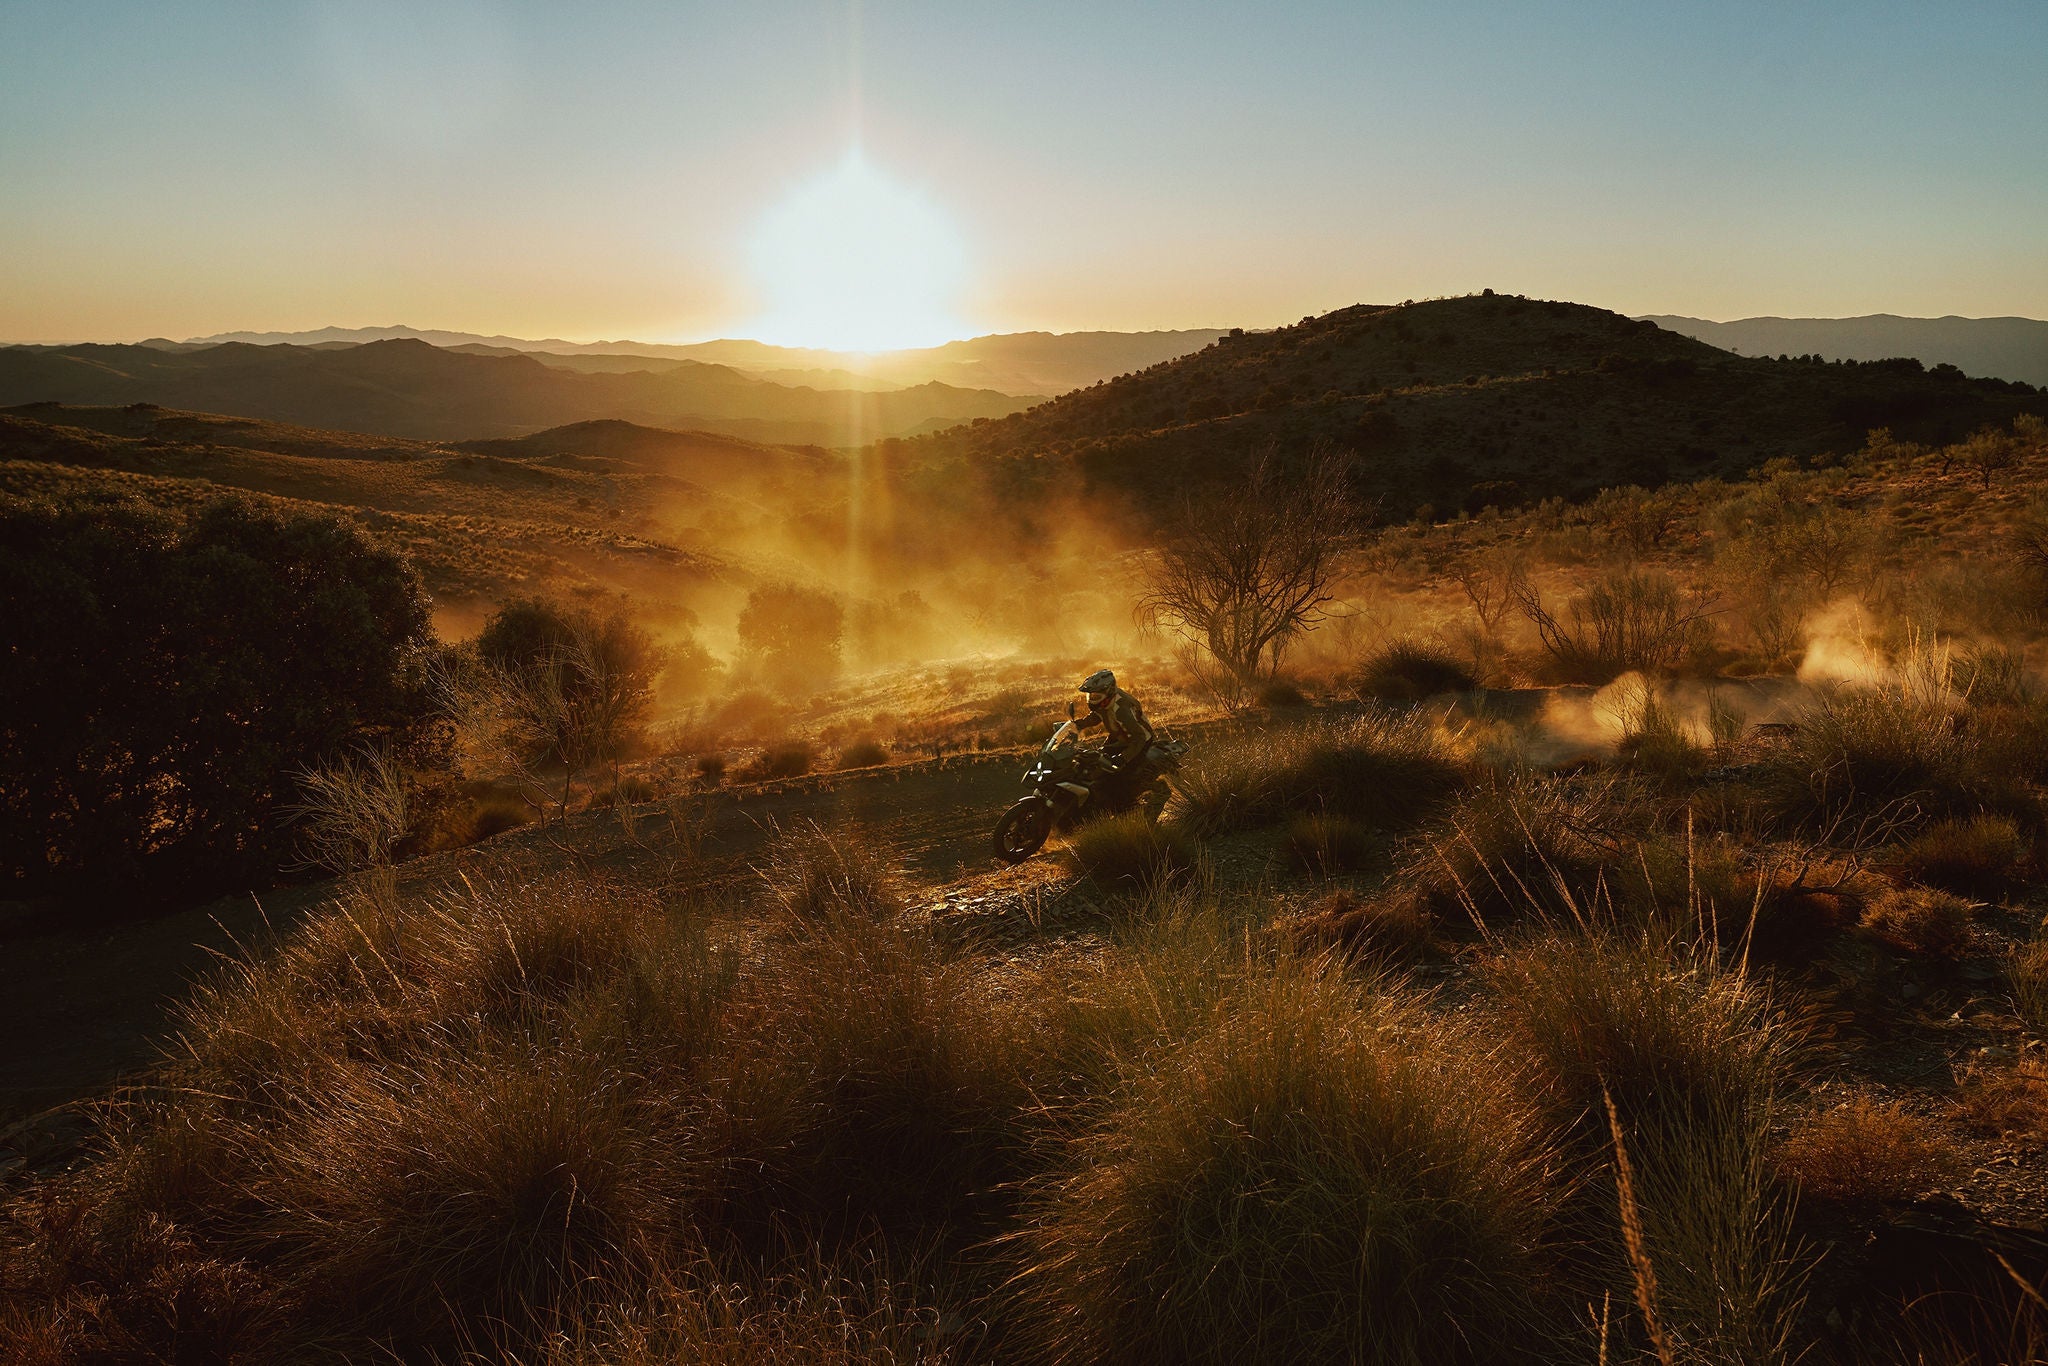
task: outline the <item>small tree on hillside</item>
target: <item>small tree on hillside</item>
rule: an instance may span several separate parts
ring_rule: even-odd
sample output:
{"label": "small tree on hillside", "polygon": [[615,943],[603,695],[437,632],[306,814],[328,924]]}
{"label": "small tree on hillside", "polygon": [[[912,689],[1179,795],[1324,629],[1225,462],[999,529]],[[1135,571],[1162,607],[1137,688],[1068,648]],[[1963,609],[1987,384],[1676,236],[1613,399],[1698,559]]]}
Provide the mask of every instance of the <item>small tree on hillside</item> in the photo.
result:
{"label": "small tree on hillside", "polygon": [[736,623],[741,650],[756,659],[768,684],[789,693],[809,692],[839,675],[846,613],[840,601],[831,595],[791,584],[761,586],[753,590]]}
{"label": "small tree on hillside", "polygon": [[1137,608],[1140,619],[1153,628],[1164,627],[1203,649],[1238,680],[1250,681],[1273,674],[1289,641],[1324,620],[1338,555],[1357,518],[1339,457],[1319,450],[1298,474],[1288,475],[1270,449],[1254,461],[1241,481],[1203,496],[1188,495],[1163,537],[1150,587]]}
{"label": "small tree on hillside", "polygon": [[565,810],[575,774],[593,765],[610,765],[616,782],[618,764],[641,735],[662,658],[648,635],[622,606],[609,612],[568,608],[543,598],[511,601],[487,623],[476,645],[485,697],[482,710],[490,715],[507,758],[515,768],[562,767],[560,801]]}

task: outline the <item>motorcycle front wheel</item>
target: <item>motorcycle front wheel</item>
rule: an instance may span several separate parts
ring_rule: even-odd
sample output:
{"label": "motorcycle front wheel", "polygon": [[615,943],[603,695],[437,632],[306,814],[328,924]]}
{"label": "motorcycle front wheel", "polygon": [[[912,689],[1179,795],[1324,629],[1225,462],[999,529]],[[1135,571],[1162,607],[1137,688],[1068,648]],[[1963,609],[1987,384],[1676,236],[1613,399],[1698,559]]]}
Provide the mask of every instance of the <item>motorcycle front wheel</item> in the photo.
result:
{"label": "motorcycle front wheel", "polygon": [[1053,826],[1054,812],[1052,803],[1043,797],[1033,796],[1021,800],[1004,813],[993,832],[993,848],[997,857],[1006,863],[1018,863],[1036,853],[1044,844]]}

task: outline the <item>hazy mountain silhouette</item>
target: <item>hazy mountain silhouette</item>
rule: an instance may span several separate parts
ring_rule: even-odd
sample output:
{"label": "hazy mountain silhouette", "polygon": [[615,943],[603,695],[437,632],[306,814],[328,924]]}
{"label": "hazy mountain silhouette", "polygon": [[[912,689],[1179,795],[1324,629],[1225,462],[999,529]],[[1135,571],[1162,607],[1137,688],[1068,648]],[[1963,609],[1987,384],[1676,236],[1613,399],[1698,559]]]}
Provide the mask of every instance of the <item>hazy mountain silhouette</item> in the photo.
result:
{"label": "hazy mountain silhouette", "polygon": [[2048,386],[2048,322],[2019,317],[1969,318],[1954,316],[1919,318],[1880,314],[1838,319],[1757,317],[1722,323],[1680,316],[1650,316],[1648,321],[1742,355],[1763,356],[1817,354],[1828,360],[1874,360],[1897,356],[1915,357],[1926,365],[1951,364],[1969,373]]}
{"label": "hazy mountain silhouette", "polygon": [[617,373],[575,373],[524,354],[478,355],[441,348],[415,338],[361,344],[263,345],[240,342],[172,349],[135,344],[0,348],[0,404],[49,401],[79,404],[147,403],[337,429],[427,439],[511,436],[590,418],[620,418],[650,425],[708,430],[778,443],[850,445],[1016,411],[1026,399],[929,383],[883,392],[833,391],[774,384],[723,366],[673,360]]}
{"label": "hazy mountain silhouette", "polygon": [[904,460],[964,462],[991,469],[1017,490],[1055,481],[1102,492],[1117,504],[1161,505],[1189,481],[1225,473],[1268,444],[1292,453],[1319,441],[1358,453],[1358,483],[1396,515],[1426,503],[1441,509],[1588,494],[1604,486],[1740,473],[1770,458],[1855,450],[1872,427],[1891,426],[1901,438],[1944,442],[2024,409],[2048,412],[2048,402],[2028,386],[1926,370],[1912,359],[1860,365],[1744,358],[1646,322],[1587,306],[1487,294],[1394,306],[1358,305],[1268,333],[1231,335],[1199,351],[1011,415],[902,444]]}
{"label": "hazy mountain silhouette", "polygon": [[181,343],[156,339],[142,344],[174,350],[234,342],[312,347],[406,339],[448,348],[490,348],[501,354],[527,353],[574,368],[590,368],[579,357],[623,356],[724,365],[781,383],[833,387],[863,387],[863,380],[881,380],[877,388],[908,387],[932,382],[1026,396],[1057,394],[1200,349],[1222,333],[1217,330],[992,334],[927,348],[871,355],[778,346],[740,338],[679,345],[628,341],[570,342],[559,339],[534,340],[392,326],[354,329],[328,328],[296,333],[228,333]]}

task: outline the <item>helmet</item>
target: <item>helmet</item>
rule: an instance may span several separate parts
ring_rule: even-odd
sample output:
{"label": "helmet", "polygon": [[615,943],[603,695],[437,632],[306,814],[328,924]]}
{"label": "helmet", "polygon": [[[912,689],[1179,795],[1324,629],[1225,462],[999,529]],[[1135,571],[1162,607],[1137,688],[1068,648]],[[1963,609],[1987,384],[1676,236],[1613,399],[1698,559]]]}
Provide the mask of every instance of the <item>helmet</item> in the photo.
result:
{"label": "helmet", "polygon": [[1117,686],[1113,672],[1107,669],[1102,669],[1086,677],[1080,684],[1078,690],[1089,694],[1092,702],[1098,694],[1105,696],[1114,692]]}

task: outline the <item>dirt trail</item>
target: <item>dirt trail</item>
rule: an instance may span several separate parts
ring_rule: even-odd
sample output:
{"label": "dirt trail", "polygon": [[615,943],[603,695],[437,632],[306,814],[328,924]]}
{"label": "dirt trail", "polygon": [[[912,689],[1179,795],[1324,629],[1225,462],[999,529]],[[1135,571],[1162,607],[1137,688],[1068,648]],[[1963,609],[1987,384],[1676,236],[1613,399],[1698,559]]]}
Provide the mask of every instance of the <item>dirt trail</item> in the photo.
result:
{"label": "dirt trail", "polygon": [[[682,830],[661,802],[632,809],[632,831],[617,812],[583,812],[554,827],[517,829],[468,849],[416,860],[399,870],[406,888],[426,889],[483,860],[525,857],[543,865],[573,860],[625,876],[659,875],[688,885],[739,880],[759,861],[775,830],[806,820],[857,824],[891,850],[925,893],[998,869],[987,840],[996,818],[1020,793],[1024,751],[959,756],[705,793],[682,804]],[[333,896],[333,883],[321,883],[232,897],[167,917],[80,929],[0,929],[0,1126],[14,1118],[99,1092],[152,1060],[170,1032],[170,1009],[198,976],[242,946],[289,927]],[[1590,687],[1478,692],[1459,701],[1456,713],[1522,728],[1526,743],[1555,750],[1558,761],[1612,747],[1612,725]],[[1787,679],[1724,684],[1730,700],[1753,720],[1778,713],[1800,690]],[[1201,744],[1229,726],[1220,723],[1184,729]],[[1280,713],[1255,724],[1286,725],[1310,715]],[[695,845],[694,856],[684,861],[678,835]]]}

